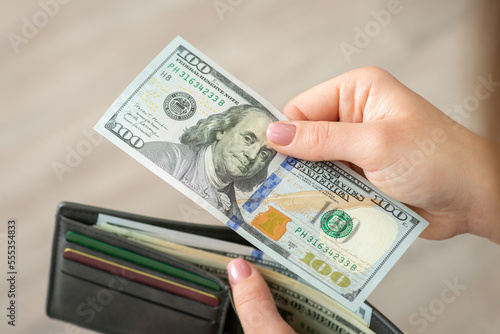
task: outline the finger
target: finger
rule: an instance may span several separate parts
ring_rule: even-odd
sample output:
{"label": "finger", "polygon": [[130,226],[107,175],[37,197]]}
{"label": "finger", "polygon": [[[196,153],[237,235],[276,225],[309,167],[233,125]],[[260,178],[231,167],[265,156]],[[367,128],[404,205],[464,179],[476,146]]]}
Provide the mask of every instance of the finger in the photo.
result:
{"label": "finger", "polygon": [[372,123],[346,123],[318,121],[288,121],[272,123],[268,126],[267,138],[273,148],[283,154],[307,160],[317,161],[328,160],[343,160],[351,162],[364,169],[370,167],[369,162],[376,156],[380,161],[381,155],[385,154],[384,148],[391,139],[391,132],[384,130],[384,122]]}
{"label": "finger", "polygon": [[364,110],[372,91],[378,87],[391,87],[399,83],[392,75],[382,69],[370,67],[350,71],[330,80],[320,84],[304,92],[288,102],[282,110],[283,114],[292,120],[306,120],[317,121],[322,120],[329,121],[356,122],[362,122],[364,115]]}
{"label": "finger", "polygon": [[338,98],[339,94],[338,89],[338,80],[335,78],[315,86],[295,97],[286,104],[282,111],[283,114],[292,120],[325,120],[334,121],[338,120]]}
{"label": "finger", "polygon": [[256,268],[242,259],[235,259],[228,264],[228,274],[235,306],[244,331],[247,334],[260,333],[258,334],[275,333],[295,333],[281,317],[278,312],[268,286]]}

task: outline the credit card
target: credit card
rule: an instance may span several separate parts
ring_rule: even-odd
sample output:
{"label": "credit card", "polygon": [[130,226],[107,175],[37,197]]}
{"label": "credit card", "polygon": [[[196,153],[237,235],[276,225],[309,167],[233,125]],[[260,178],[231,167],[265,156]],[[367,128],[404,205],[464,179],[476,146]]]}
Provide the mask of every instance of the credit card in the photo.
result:
{"label": "credit card", "polygon": [[219,303],[219,299],[215,296],[206,292],[171,281],[142,271],[132,268],[110,261],[76,250],[69,248],[65,248],[63,256],[66,259],[71,260],[108,273],[128,279],[160,290],[196,301],[209,306],[216,307]]}
{"label": "credit card", "polygon": [[221,291],[220,285],[214,281],[209,279],[187,271],[135,253],[123,249],[109,244],[71,231],[66,232],[66,240],[96,251],[134,263],[145,267],[195,284],[217,291]]}

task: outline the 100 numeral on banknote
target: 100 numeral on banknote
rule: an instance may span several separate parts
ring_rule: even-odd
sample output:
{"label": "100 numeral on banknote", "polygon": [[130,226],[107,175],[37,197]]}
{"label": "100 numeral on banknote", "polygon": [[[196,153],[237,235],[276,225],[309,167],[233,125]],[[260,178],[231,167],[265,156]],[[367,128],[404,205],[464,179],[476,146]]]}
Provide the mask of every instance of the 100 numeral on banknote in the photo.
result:
{"label": "100 numeral on banknote", "polygon": [[125,90],[96,125],[96,130],[123,150],[277,261],[299,275],[313,286],[354,311],[365,299],[409,246],[428,224],[408,208],[380,192],[364,178],[338,162],[309,162],[277,154],[266,141],[266,130],[269,123],[286,119],[274,107],[181,38],[177,36]]}

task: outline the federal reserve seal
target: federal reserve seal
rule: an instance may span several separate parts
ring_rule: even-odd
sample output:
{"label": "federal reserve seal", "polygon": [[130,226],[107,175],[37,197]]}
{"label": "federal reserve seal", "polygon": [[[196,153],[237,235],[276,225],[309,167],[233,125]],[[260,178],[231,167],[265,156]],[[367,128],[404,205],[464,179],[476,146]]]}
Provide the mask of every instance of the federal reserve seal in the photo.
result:
{"label": "federal reserve seal", "polygon": [[320,222],[322,230],[328,235],[334,238],[343,238],[349,235],[353,228],[353,223],[351,218],[345,211],[336,209],[338,210],[331,210],[325,213],[321,218]]}
{"label": "federal reserve seal", "polygon": [[194,99],[190,94],[182,92],[176,92],[171,94],[166,97],[163,106],[164,110],[167,116],[175,120],[186,120],[190,118],[195,114],[196,110],[196,103]]}

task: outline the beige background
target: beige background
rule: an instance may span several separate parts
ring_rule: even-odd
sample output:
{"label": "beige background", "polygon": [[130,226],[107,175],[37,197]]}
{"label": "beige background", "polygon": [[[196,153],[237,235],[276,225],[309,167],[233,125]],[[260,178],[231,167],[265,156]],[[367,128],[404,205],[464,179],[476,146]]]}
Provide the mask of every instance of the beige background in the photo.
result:
{"label": "beige background", "polygon": [[[105,140],[93,144],[91,151],[67,173],[58,176],[53,167],[54,163],[66,164],[68,149],[77,149],[86,139],[85,135],[134,77],[177,35],[181,35],[227,70],[279,108],[295,95],[314,85],[353,68],[370,65],[383,67],[442,110],[447,111],[473,93],[480,75],[486,77],[490,72],[492,7],[485,2],[470,0],[401,0],[402,12],[392,17],[349,62],[338,47],[343,42],[354,45],[355,29],[366,29],[374,19],[370,11],[386,10],[389,0],[365,1],[232,1],[231,10],[219,16],[212,1],[121,1],[73,0],[61,5],[45,23],[40,2],[33,0],[0,1],[0,150],[2,158],[0,165],[0,311],[0,333],[64,333],[70,330],[61,322],[49,319],[44,312],[54,214],[58,202],[68,200],[165,218],[216,224],[203,210]],[[466,235],[440,242],[417,240],[368,299],[407,333],[498,333],[500,325],[500,246],[476,237]],[[17,327],[6,326],[6,233],[6,221],[14,217],[18,222],[18,269],[19,273]],[[478,133],[484,132],[481,120],[487,105],[486,101],[460,121]],[[449,281],[466,287],[449,305],[438,302]],[[17,47],[10,40],[15,35],[22,36],[23,26],[35,19],[42,25]],[[437,312],[423,326],[423,316],[413,314],[429,307]]]}

